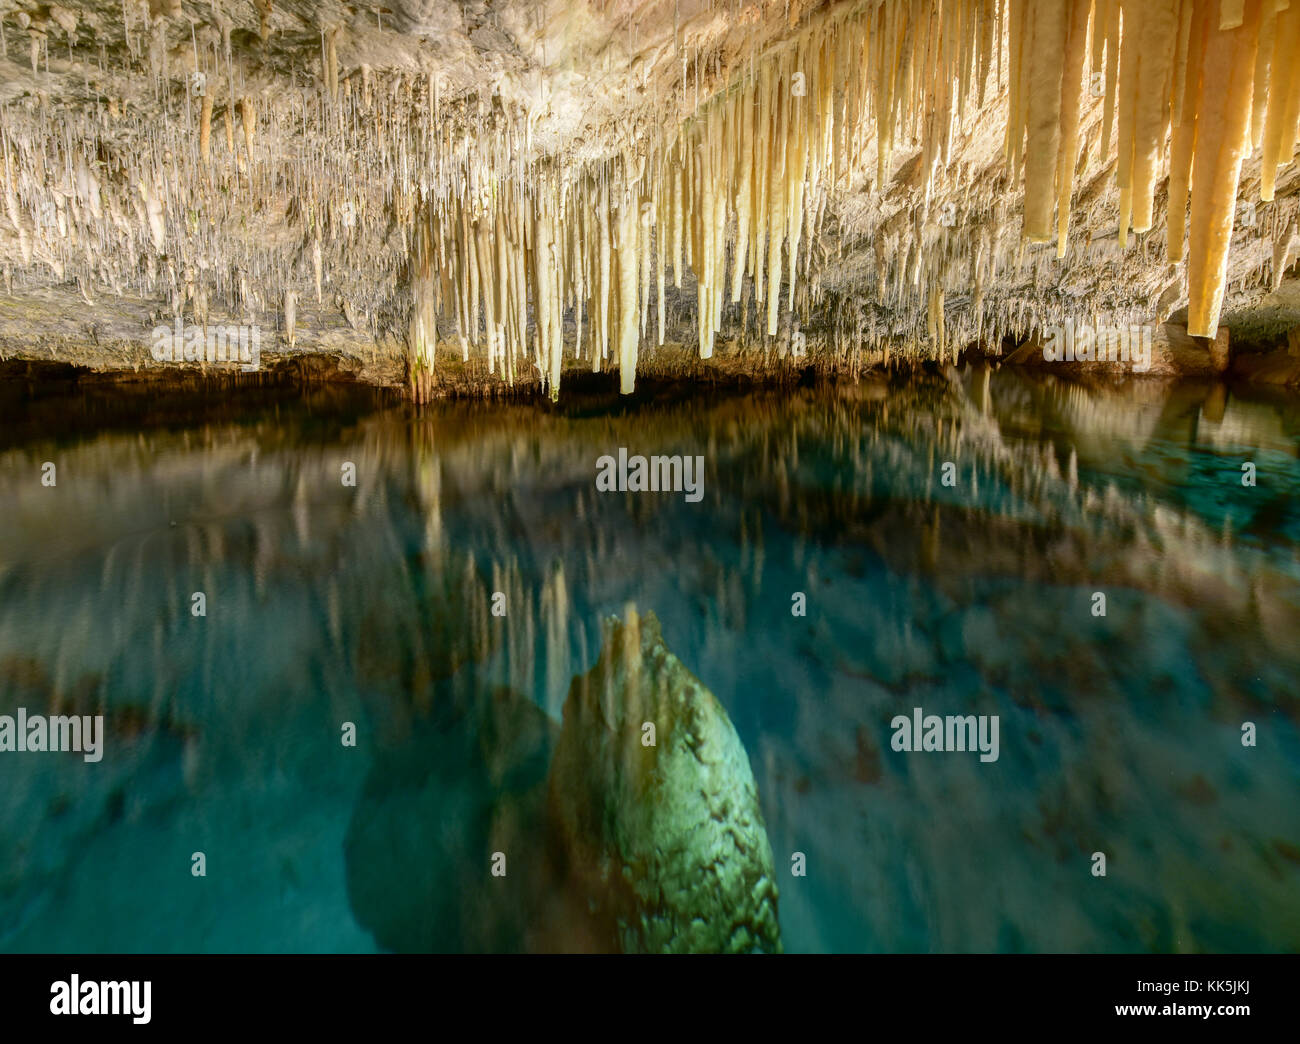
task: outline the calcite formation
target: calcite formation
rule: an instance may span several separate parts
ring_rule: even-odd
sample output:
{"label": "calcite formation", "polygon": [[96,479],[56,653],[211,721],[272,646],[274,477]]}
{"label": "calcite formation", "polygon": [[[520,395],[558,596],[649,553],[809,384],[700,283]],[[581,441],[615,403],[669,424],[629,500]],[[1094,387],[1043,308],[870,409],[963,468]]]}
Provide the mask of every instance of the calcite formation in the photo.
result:
{"label": "calcite formation", "polygon": [[[1070,317],[1113,325],[1144,321],[1170,286],[1192,337],[1215,337],[1233,281],[1239,294],[1276,283],[1295,257],[1288,247],[1296,214],[1295,147],[1300,134],[1300,11],[1295,0],[765,0],[761,2],[568,0],[378,4],[86,2],[52,6],[17,0],[0,20],[0,262],[10,295],[66,285],[95,310],[105,298],[139,301],[202,325],[225,314],[274,325],[289,350],[336,326],[401,344],[413,382],[430,380],[439,357],[479,362],[494,381],[538,381],[555,395],[565,365],[616,370],[627,393],[646,350],[663,344],[679,317],[700,359],[712,358],[718,336],[840,356],[863,345],[944,360],[969,343],[994,347]],[[1113,256],[1092,251],[1114,233]]]}
{"label": "calcite formation", "polygon": [[601,656],[590,672],[573,680],[548,782],[552,825],[575,890],[590,897],[593,922],[610,933],[622,952],[777,952],[781,946],[772,855],[747,754],[723,707],[664,645],[657,617],[629,610],[625,621],[609,620]]}

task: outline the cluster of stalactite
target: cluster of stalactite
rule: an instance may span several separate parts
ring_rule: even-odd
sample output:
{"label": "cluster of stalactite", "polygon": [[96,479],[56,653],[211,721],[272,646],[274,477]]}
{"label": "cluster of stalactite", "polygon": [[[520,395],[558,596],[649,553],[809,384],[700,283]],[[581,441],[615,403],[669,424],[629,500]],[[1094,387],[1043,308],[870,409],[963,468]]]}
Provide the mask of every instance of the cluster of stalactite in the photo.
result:
{"label": "cluster of stalactite", "polygon": [[[464,360],[469,360],[471,343],[485,345],[488,369],[512,384],[520,376],[539,377],[556,394],[564,355],[564,316],[571,311],[576,325],[572,354],[589,357],[597,370],[613,356],[629,391],[648,309],[643,291],[650,284],[649,242],[633,180],[622,157],[587,172],[580,181],[566,181],[554,170],[540,172],[526,182],[514,178],[475,185],[463,195],[432,200],[417,246],[413,308],[419,333],[413,340],[416,360],[421,368],[433,369],[437,316],[449,311]],[[661,341],[664,311],[662,291],[659,296]]]}
{"label": "cluster of stalactite", "polygon": [[[532,147],[532,114],[507,111],[494,93],[448,96],[438,73],[341,67],[335,30],[323,31],[310,66],[276,92],[251,87],[231,42],[227,15],[173,45],[166,3],[150,13],[124,7],[127,60],[153,77],[160,117],[99,93],[83,103],[55,105],[35,92],[0,106],[6,227],[0,234],[9,287],[47,269],[59,281],[76,281],[89,302],[97,293],[159,298],[203,323],[213,302],[250,314],[274,310],[288,342],[303,304],[338,310],[356,328],[403,337],[415,370],[428,375],[450,326],[463,359],[486,359],[486,369],[509,383],[539,379],[555,394],[566,359],[619,370],[622,390],[631,391],[639,353],[647,341],[664,342],[668,298],[692,303],[700,358],[710,358],[727,319],[770,339],[794,311],[812,329],[822,295],[825,246],[819,241],[839,198],[865,189],[876,202],[840,232],[870,241],[872,257],[851,276],[864,307],[822,316],[820,325],[843,339],[898,343],[906,353],[943,357],[973,340],[997,343],[1072,305],[1060,270],[1034,245],[1055,243],[1057,259],[1069,264],[1094,236],[1098,209],[1118,200],[1118,248],[1155,267],[1145,233],[1156,229],[1164,205],[1167,263],[1184,266],[1189,333],[1211,337],[1218,327],[1243,159],[1257,151],[1261,164],[1259,202],[1272,202],[1280,170],[1292,162],[1300,128],[1300,0],[854,0],[793,13],[789,31],[694,62],[679,39],[680,70],[667,88],[661,75],[650,108],[672,109],[607,129],[606,159],[581,162]],[[73,16],[30,29],[32,70],[48,67],[61,32],[70,58],[92,46]],[[954,162],[981,120],[1006,117],[998,170]],[[1129,300],[1121,278],[1088,302],[1129,317],[1152,302]],[[1043,297],[1030,305],[995,292],[1010,269],[1032,270],[1031,287]],[[1294,259],[1292,222],[1275,230],[1271,278]]]}
{"label": "cluster of stalactite", "polygon": [[1168,176],[1167,257],[1172,264],[1182,261],[1186,244],[1190,334],[1212,338],[1218,327],[1243,158],[1253,149],[1262,149],[1261,201],[1271,202],[1278,166],[1291,161],[1300,133],[1300,84],[1295,67],[1300,54],[1300,5],[1288,0],[1012,0],[1009,54],[1011,63],[1007,155],[1013,174],[1023,158],[1025,238],[1037,243],[1056,237],[1060,256],[1065,253],[1086,71],[1104,88],[1103,155],[1107,155],[1114,125],[1121,248],[1130,235],[1153,228],[1157,185]]}
{"label": "cluster of stalactite", "polygon": [[[810,21],[773,49],[748,55],[722,92],[702,103],[684,124],[630,144],[621,155],[599,167],[561,176],[551,167],[521,185],[483,172],[458,196],[430,201],[428,220],[440,281],[422,285],[417,311],[430,318],[443,308],[453,316],[464,359],[472,342],[486,344],[489,367],[511,381],[527,358],[555,392],[564,355],[565,316],[571,316],[573,354],[599,369],[609,361],[618,366],[622,391],[631,392],[641,339],[665,340],[665,285],[694,292],[700,358],[710,359],[728,302],[739,316],[757,315],[757,329],[775,337],[783,313],[795,310],[801,278],[816,298],[808,241],[819,226],[834,188],[851,186],[870,168],[887,178],[896,137],[918,137],[925,142],[926,194],[948,158],[954,128],[965,104],[980,104],[996,50],[994,5],[949,5],[940,18],[913,18],[907,4],[854,6]],[[419,357],[426,368],[433,365],[433,342],[421,339]],[[416,271],[429,269],[420,253]]]}
{"label": "cluster of stalactite", "polygon": [[[580,353],[583,307],[598,332],[592,358],[606,359],[605,327],[612,312],[619,368],[633,367],[650,289],[661,299],[667,266],[679,288],[684,264],[694,273],[700,357],[710,358],[726,300],[761,305],[767,335],[776,335],[780,309],[794,307],[796,280],[809,277],[810,250],[800,259],[801,239],[817,229],[831,190],[860,175],[865,148],[874,146],[877,185],[889,182],[896,140],[920,140],[920,206],[901,207],[876,231],[876,300],[912,321],[900,331],[942,356],[975,338],[993,342],[1034,328],[1024,306],[984,314],[984,291],[1007,266],[1024,264],[1023,249],[1006,250],[1003,214],[962,224],[935,221],[936,179],[947,166],[954,132],[984,100],[991,69],[1005,70],[1008,91],[1005,157],[1012,185],[1023,183],[1023,243],[1056,243],[1057,259],[1068,257],[1070,221],[1081,155],[1104,164],[1114,148],[1121,251],[1154,226],[1157,184],[1168,176],[1166,255],[1171,265],[1187,258],[1188,332],[1211,338],[1218,330],[1242,159],[1252,146],[1263,150],[1261,200],[1271,202],[1278,167],[1290,161],[1300,133],[1300,81],[1294,73],[1300,13],[1283,0],[1011,0],[985,3],[879,3],[838,18],[814,20],[780,46],[752,59],[678,133],[642,158],[623,191],[596,197],[599,236],[581,238],[587,257],[568,252],[570,276],[561,292],[547,291],[550,276],[536,278],[538,367],[557,380],[561,309],[573,309]],[[872,314],[852,334],[870,340],[898,337],[897,323],[876,325]],[[1111,310],[1126,322],[1150,307],[1116,292]],[[457,316],[476,318],[472,279],[462,277]],[[1045,277],[1040,315],[1078,311],[1076,302],[1052,300]],[[1084,115],[1096,99],[1102,111],[1091,144],[1084,140]],[[955,285],[968,309],[950,319],[944,298]],[[620,195],[645,218],[618,209]],[[905,307],[909,298],[924,301],[923,310]]]}
{"label": "cluster of stalactite", "polygon": [[[1183,302],[1188,306],[1187,328],[1193,336],[1215,336],[1227,288],[1230,249],[1237,251],[1239,291],[1276,291],[1284,273],[1300,254],[1296,199],[1275,198],[1279,170],[1290,164],[1300,135],[1300,80],[1294,70],[1300,39],[1300,6],[1267,0],[1252,5],[1200,0],[1066,0],[1060,4],[1027,1],[1008,5],[1007,112],[1003,165],[956,171],[955,188],[916,205],[905,199],[875,225],[864,275],[840,282],[830,323],[832,356],[845,361],[859,346],[887,354],[899,345],[923,344],[939,357],[974,341],[993,346],[1068,320],[1121,323],[1163,321]],[[1258,197],[1237,198],[1244,161],[1253,154],[1259,165]],[[1246,238],[1230,242],[1243,214]],[[1012,212],[1023,189],[1023,220]],[[1255,202],[1271,205],[1256,215]]]}
{"label": "cluster of stalactite", "polygon": [[[171,48],[164,4],[151,17],[127,3],[122,62],[153,83],[150,104],[105,91],[72,105],[35,92],[0,105],[0,130],[5,220],[0,220],[0,258],[8,292],[54,280],[75,282],[92,305],[100,293],[162,302],[162,309],[204,323],[219,311],[277,325],[292,346],[295,315],[312,302],[358,331],[400,334],[392,325],[394,290],[408,277],[418,199],[452,193],[457,170],[467,165],[503,170],[524,151],[513,135],[498,133],[479,99],[444,107],[436,77],[376,73],[364,65],[341,77],[333,32],[322,32],[318,68],[292,74],[288,88],[272,92],[246,75],[244,57],[231,45],[232,22],[186,30],[181,44]],[[118,85],[105,71],[104,49],[72,24],[66,54],[89,77],[96,68],[107,85]],[[41,34],[32,69],[46,71],[53,42]]]}

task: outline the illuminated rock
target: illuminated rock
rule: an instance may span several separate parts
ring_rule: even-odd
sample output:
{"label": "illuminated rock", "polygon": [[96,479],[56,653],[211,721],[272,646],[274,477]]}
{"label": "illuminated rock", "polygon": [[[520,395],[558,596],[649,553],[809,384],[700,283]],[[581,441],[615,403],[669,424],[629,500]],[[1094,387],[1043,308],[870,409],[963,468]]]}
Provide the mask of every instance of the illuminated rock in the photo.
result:
{"label": "illuminated rock", "polygon": [[553,833],[562,847],[572,888],[589,896],[594,927],[623,952],[780,952],[781,945],[772,855],[747,754],[723,707],[665,646],[656,616],[629,611],[626,621],[609,620],[601,656],[590,672],[573,680],[548,784]]}

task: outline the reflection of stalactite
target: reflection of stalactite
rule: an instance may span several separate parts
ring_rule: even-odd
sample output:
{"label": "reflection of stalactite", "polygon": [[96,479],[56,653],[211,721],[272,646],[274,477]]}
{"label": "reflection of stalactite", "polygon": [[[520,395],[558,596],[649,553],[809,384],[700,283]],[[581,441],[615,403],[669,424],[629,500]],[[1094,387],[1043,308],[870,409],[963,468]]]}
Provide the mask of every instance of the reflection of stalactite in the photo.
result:
{"label": "reflection of stalactite", "polygon": [[[560,943],[573,919],[551,908],[556,899],[554,879],[549,876],[545,847],[547,839],[541,790],[553,740],[554,724],[526,697],[512,691],[479,689],[466,695],[455,688],[442,691],[405,734],[377,750],[346,832],[344,852],[349,903],[359,921],[384,948],[404,952],[516,951],[531,948],[573,948],[574,942]],[[487,860],[500,851],[508,860],[504,877],[489,875]]]}
{"label": "reflection of stalactite", "polygon": [[546,635],[546,680],[545,707],[552,718],[559,719],[573,671],[569,659],[569,598],[562,561],[556,560],[541,594],[541,613],[545,621]]}
{"label": "reflection of stalactite", "polygon": [[413,474],[412,479],[419,502],[425,526],[425,548],[432,551],[443,547],[443,528],[441,502],[441,463],[438,455],[436,438],[428,425],[417,422],[412,425],[411,457]]}
{"label": "reflection of stalactite", "polygon": [[536,610],[533,592],[526,588],[517,558],[511,554],[502,560],[494,560],[492,566],[492,590],[494,599],[497,593],[505,595],[506,617],[489,616],[489,626],[503,627],[505,634],[504,646],[507,675],[515,686],[524,692],[535,693],[535,658]]}

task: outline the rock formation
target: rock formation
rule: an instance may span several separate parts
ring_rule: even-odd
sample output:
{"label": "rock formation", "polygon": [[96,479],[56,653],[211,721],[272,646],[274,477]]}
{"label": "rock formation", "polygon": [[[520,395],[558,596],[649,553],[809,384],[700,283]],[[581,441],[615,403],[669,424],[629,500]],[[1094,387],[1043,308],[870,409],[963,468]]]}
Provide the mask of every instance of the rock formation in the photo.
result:
{"label": "rock formation", "polygon": [[[470,675],[437,685],[431,714],[379,749],[350,823],[345,848],[349,893],[356,916],[384,948],[401,951],[774,952],[781,950],[772,856],[747,755],[722,706],[665,646],[653,613],[640,621],[633,609],[626,622],[611,621],[599,660],[588,674],[574,678],[558,738],[553,722],[527,698],[506,690],[476,695]],[[655,745],[643,746],[644,722],[655,724]],[[491,859],[502,855],[501,875],[490,873]]]}
{"label": "rock formation", "polygon": [[616,0],[439,0],[397,4],[73,2],[52,6],[17,0],[0,17],[0,254],[7,305],[0,317],[0,350],[115,367],[151,366],[147,331],[159,322],[251,324],[267,328],[270,354],[316,348],[351,357],[376,380],[406,380],[418,394],[468,368],[485,384],[537,384],[555,395],[564,369],[617,370],[624,393],[665,343],[682,342],[703,362],[741,346],[858,369],[864,349],[889,359],[948,359],[970,345],[991,352],[1070,319],[1114,327],[1174,319],[1202,339],[1279,289],[1296,258],[1299,10],[1278,0],[676,0],[634,5]]}
{"label": "rock formation", "polygon": [[772,855],[747,754],[723,707],[665,646],[654,614],[640,618],[632,608],[624,622],[608,621],[604,646],[595,667],[573,681],[548,783],[550,811],[571,879],[593,899],[593,918],[612,930],[623,952],[775,952],[781,949]]}

